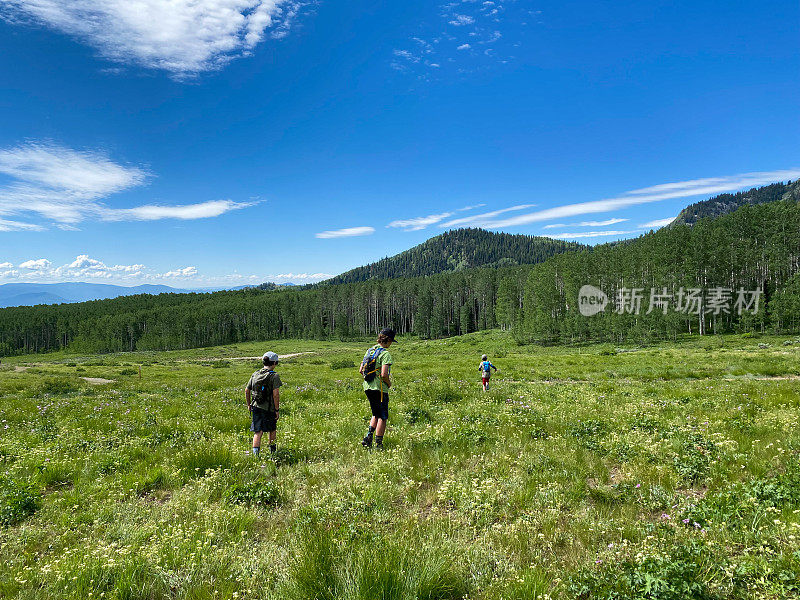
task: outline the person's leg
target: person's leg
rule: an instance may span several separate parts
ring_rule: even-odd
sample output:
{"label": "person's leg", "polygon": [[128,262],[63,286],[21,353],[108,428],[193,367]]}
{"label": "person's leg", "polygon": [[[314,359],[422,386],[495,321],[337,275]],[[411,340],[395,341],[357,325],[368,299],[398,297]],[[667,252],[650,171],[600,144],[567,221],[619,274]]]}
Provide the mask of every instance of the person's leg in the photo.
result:
{"label": "person's leg", "polygon": [[382,396],[380,403],[376,432],[376,445],[378,449],[383,449],[383,439],[388,419],[388,399],[386,396]]}
{"label": "person's leg", "polygon": [[263,431],[256,431],[254,433],[252,447],[252,453],[257,456],[259,455],[262,435]]}
{"label": "person's leg", "polygon": [[269,431],[268,434],[269,439],[270,451],[273,455],[276,451],[276,435],[277,433],[276,428],[275,430]]}
{"label": "person's leg", "polygon": [[374,394],[371,394],[369,389],[366,393],[372,412],[372,416],[369,423],[368,432],[362,440],[362,445],[368,448],[372,446],[373,437],[375,433],[378,422],[378,418],[376,415]]}

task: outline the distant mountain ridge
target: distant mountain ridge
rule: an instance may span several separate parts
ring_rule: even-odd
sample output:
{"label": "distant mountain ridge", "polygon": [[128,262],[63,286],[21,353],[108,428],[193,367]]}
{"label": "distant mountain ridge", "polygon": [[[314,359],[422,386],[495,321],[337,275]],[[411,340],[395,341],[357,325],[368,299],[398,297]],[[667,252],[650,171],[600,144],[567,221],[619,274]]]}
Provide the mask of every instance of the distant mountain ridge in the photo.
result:
{"label": "distant mountain ridge", "polygon": [[478,267],[497,267],[539,263],[554,255],[587,247],[582,244],[553,239],[546,237],[492,232],[476,228],[465,228],[446,232],[398,254],[346,272],[324,281],[316,285],[351,283],[375,279],[389,279],[401,277],[416,277],[458,271]]}
{"label": "distant mountain ridge", "polygon": [[734,211],[742,206],[763,204],[780,200],[786,200],[791,199],[800,202],[800,180],[784,183],[777,183],[732,194],[728,193],[719,195],[712,198],[694,203],[684,208],[669,226],[674,226],[682,224],[692,225],[699,219],[709,217],[715,218]]}
{"label": "distant mountain ridge", "polygon": [[121,296],[140,294],[185,293],[193,290],[180,289],[164,285],[146,284],[131,287],[109,284],[100,284],[80,282],[64,282],[62,283],[10,283],[0,285],[0,307],[25,306],[31,306],[41,304],[54,304],[80,302],[113,298]]}

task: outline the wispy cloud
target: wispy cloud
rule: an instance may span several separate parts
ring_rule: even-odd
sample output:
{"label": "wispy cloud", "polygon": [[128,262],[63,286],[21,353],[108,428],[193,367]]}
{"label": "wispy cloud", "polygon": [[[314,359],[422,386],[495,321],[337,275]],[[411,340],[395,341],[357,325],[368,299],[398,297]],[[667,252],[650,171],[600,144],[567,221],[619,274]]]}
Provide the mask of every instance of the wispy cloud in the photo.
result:
{"label": "wispy cloud", "polygon": [[462,74],[498,66],[514,60],[520,46],[527,35],[531,24],[539,22],[541,11],[531,10],[528,3],[509,0],[480,1],[476,0],[453,0],[438,6],[438,18],[421,23],[418,29],[406,45],[394,51],[391,66],[398,70],[414,74],[423,81],[432,78],[434,73],[449,71]]}
{"label": "wispy cloud", "polygon": [[354,227],[320,232],[315,234],[315,237],[323,239],[329,239],[345,237],[350,237],[370,235],[376,231],[372,226],[363,226],[361,227]]}
{"label": "wispy cloud", "polygon": [[[112,208],[103,202],[109,196],[144,184],[152,175],[144,168],[119,164],[99,152],[80,151],[53,144],[30,143],[0,151],[0,173],[11,177],[11,182],[0,190],[0,217],[25,214],[33,214],[56,223],[63,229],[74,229],[76,224],[89,219],[107,221],[173,219],[194,219],[216,217],[226,212],[251,206],[253,203],[239,203],[229,200],[216,200],[187,205],[147,205],[128,208]],[[0,219],[0,231],[34,231],[44,229],[41,225]]]}
{"label": "wispy cloud", "polygon": [[639,225],[640,228],[645,228],[645,229],[662,227],[668,225],[674,221],[678,217],[672,217],[661,219],[653,220],[643,224]]}
{"label": "wispy cloud", "polygon": [[393,221],[387,225],[387,227],[394,228],[401,228],[406,231],[416,231],[424,229],[429,226],[438,223],[454,214],[453,212],[443,212],[445,213],[434,214],[426,216]]}
{"label": "wispy cloud", "polygon": [[326,273],[318,272],[320,273],[293,273],[286,273],[266,276],[266,280],[277,282],[284,282],[288,281],[293,282],[304,281],[318,281],[331,278],[333,275]]}
{"label": "wispy cloud", "polygon": [[800,178],[800,168],[765,172],[756,172],[730,176],[693,180],[659,185],[630,191],[613,198],[564,205],[503,219],[494,219],[492,212],[460,220],[461,225],[475,224],[490,229],[513,227],[555,219],[612,211],[636,205],[670,199],[683,198],[702,195],[707,196],[749,188],[776,182]]}
{"label": "wispy cloud", "polygon": [[457,209],[456,208],[456,212],[465,212],[469,211],[486,206],[486,204],[484,203],[479,203],[479,204],[467,206]]}
{"label": "wispy cloud", "polygon": [[567,232],[548,235],[548,237],[559,239],[588,238],[601,237],[627,235],[637,233],[637,230],[628,231],[612,230],[605,231],[591,231],[567,233]]}
{"label": "wispy cloud", "polygon": [[484,226],[487,221],[505,213],[528,209],[537,206],[534,204],[525,204],[492,211],[480,214],[451,220],[440,224],[439,227],[444,228],[448,228],[464,226]]}
{"label": "wispy cloud", "polygon": [[184,77],[219,68],[235,58],[249,55],[271,28],[275,38],[284,37],[299,9],[306,3],[295,0],[136,0],[3,0],[0,4],[0,17],[14,23],[32,21],[74,37],[96,49],[103,57],[119,63],[136,64],[148,68],[166,71],[177,77]]}
{"label": "wispy cloud", "polygon": [[583,227],[601,227],[608,226],[623,222],[630,220],[626,218],[611,218],[603,221],[583,221],[578,223],[564,224],[565,223],[550,224],[543,226],[543,229],[559,228],[572,226]]}
{"label": "wispy cloud", "polygon": [[169,218],[183,220],[189,220],[216,217],[231,211],[252,206],[256,203],[239,203],[228,200],[215,200],[195,204],[174,206],[147,205],[126,209],[106,209],[103,213],[104,220],[114,221],[123,220],[156,220]]}
{"label": "wispy cloud", "polygon": [[45,229],[42,226],[35,224],[11,220],[0,219],[0,232],[23,231],[41,231]]}

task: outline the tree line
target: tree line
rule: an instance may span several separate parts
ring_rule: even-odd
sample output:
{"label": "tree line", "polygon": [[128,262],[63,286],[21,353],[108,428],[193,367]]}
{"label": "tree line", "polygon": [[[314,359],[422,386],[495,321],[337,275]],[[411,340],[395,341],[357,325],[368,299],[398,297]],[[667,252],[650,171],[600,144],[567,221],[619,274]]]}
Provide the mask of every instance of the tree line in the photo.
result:
{"label": "tree line", "polygon": [[[519,343],[676,338],[680,334],[746,331],[800,332],[800,204],[789,199],[756,206],[747,206],[717,218],[653,231],[632,240],[561,253],[535,265],[484,267],[434,275],[265,291],[256,289],[198,294],[141,295],[73,304],[0,309],[0,353],[7,355],[66,349],[85,352],[179,349],[277,338],[346,339],[372,335],[382,327],[391,324],[399,333],[434,338],[499,327],[510,330]],[[698,290],[728,289],[732,297],[728,310],[709,311],[707,297],[700,312],[658,309],[649,311],[645,299],[639,312],[614,309],[614,301],[634,289],[676,299],[683,293]],[[581,314],[578,295],[583,285],[594,285],[608,297],[610,306],[592,317]],[[738,290],[761,290],[758,312],[735,310],[733,301]]]}

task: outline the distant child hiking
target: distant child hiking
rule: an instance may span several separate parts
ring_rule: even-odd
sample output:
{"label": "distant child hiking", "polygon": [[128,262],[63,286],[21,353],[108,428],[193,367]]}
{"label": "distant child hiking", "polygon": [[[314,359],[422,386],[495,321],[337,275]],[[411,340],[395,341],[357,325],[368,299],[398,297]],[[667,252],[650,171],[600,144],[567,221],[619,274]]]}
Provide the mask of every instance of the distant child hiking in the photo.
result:
{"label": "distant child hiking", "polygon": [[275,352],[266,352],[263,356],[263,363],[264,367],[253,373],[245,388],[246,405],[250,411],[252,418],[250,430],[254,432],[252,447],[253,456],[259,456],[262,434],[265,430],[269,436],[270,452],[274,454],[276,450],[276,437],[277,421],[279,417],[280,395],[279,389],[282,384],[280,377],[274,370],[280,360]]}
{"label": "distant child hiking", "polygon": [[364,377],[363,388],[369,402],[372,414],[367,434],[361,442],[364,447],[371,449],[374,435],[377,450],[383,450],[383,441],[388,415],[388,391],[391,386],[390,371],[392,363],[392,358],[388,349],[395,340],[395,331],[389,327],[380,331],[376,345],[367,350],[360,366],[359,371]]}
{"label": "distant child hiking", "polygon": [[498,371],[497,367],[492,364],[488,359],[488,356],[484,354],[481,358],[481,362],[479,366],[479,370],[481,373],[481,379],[483,391],[487,391],[489,381],[491,377],[491,368],[496,372]]}

